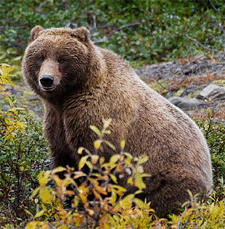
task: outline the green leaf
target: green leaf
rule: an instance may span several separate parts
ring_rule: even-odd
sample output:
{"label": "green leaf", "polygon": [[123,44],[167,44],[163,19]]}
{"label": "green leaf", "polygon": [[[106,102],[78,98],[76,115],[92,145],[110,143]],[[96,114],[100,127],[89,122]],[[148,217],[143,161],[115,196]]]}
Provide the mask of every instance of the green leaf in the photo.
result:
{"label": "green leaf", "polygon": [[40,191],[41,187],[37,187],[32,193],[32,196],[31,194],[30,199],[31,199],[35,198],[33,197],[36,196],[39,191]]}

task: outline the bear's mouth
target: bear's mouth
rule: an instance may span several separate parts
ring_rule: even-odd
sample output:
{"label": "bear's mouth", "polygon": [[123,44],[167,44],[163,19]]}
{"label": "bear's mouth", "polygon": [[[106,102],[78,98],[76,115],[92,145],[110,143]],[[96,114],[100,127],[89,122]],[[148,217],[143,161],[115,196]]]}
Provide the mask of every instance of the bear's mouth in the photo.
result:
{"label": "bear's mouth", "polygon": [[52,91],[56,88],[54,86],[52,87],[42,87],[44,86],[41,87],[43,91]]}

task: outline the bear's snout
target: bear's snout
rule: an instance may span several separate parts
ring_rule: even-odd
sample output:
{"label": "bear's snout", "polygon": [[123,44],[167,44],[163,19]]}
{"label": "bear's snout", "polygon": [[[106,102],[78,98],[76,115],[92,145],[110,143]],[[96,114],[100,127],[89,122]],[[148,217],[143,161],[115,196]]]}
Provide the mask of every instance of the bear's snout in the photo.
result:
{"label": "bear's snout", "polygon": [[51,75],[42,75],[39,80],[40,82],[40,84],[44,90],[53,90],[54,88],[54,83],[53,85],[54,79]]}

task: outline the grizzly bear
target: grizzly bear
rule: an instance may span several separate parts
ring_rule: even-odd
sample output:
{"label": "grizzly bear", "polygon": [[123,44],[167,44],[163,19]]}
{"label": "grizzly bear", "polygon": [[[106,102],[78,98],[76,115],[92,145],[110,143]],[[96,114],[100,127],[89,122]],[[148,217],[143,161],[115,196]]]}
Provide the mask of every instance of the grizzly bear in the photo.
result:
{"label": "grizzly bear", "polygon": [[[194,194],[210,190],[212,183],[212,170],[209,150],[203,135],[195,123],[184,113],[144,83],[140,79],[126,61],[113,52],[94,45],[90,38],[90,33],[84,26],[76,29],[60,28],[43,29],[40,25],[31,30],[32,41],[26,49],[22,64],[23,77],[29,85],[42,98],[45,109],[45,133],[49,143],[51,152],[54,162],[54,166],[69,166],[77,168],[79,157],[77,150],[81,146],[93,151],[93,143],[96,139],[96,134],[90,129],[90,125],[102,127],[102,118],[112,118],[110,127],[111,133],[107,138],[120,151],[120,140],[126,140],[125,150],[134,156],[147,155],[149,160],[144,165],[145,171],[151,175],[145,180],[147,188],[141,193],[141,198],[151,202],[151,207],[155,209],[157,215],[163,218],[177,202],[182,203],[189,199],[188,189]],[[108,149],[104,151],[104,158],[109,159],[115,151]]]}

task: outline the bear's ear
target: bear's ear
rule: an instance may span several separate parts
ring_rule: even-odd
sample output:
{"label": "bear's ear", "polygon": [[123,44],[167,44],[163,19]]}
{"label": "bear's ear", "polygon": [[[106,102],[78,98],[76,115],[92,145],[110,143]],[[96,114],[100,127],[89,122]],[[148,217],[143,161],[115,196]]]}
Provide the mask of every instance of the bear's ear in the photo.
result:
{"label": "bear's ear", "polygon": [[42,27],[38,25],[36,26],[31,30],[30,35],[30,36],[33,42],[38,36],[39,34],[39,32],[43,30],[43,27]]}
{"label": "bear's ear", "polygon": [[74,36],[75,37],[82,42],[86,42],[90,40],[90,33],[88,29],[84,27],[81,27],[76,29],[72,32],[71,36]]}

